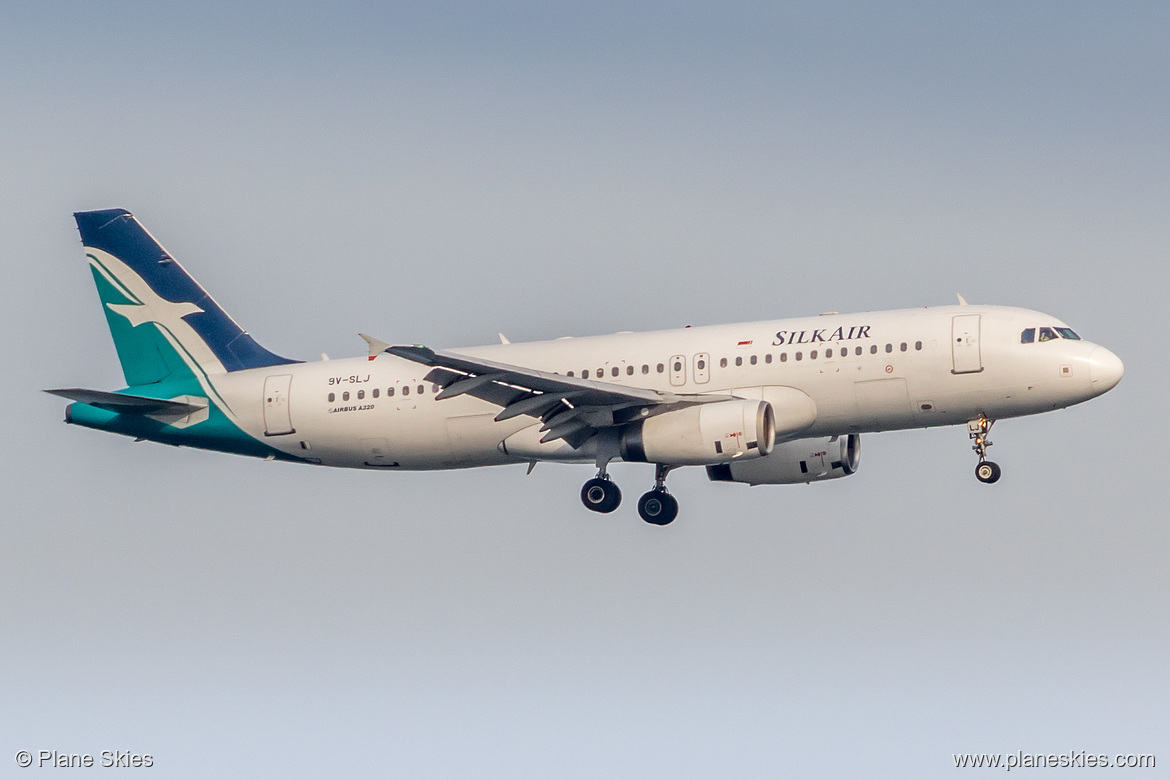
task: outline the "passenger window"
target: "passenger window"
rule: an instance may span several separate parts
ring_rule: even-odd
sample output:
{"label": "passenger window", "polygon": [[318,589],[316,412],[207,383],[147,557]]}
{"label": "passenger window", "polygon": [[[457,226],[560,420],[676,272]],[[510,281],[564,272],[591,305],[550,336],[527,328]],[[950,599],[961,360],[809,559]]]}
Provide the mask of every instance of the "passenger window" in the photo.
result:
{"label": "passenger window", "polygon": [[802,353],[798,351],[799,352],[796,352],[794,357],[796,361],[801,361],[802,359]]}
{"label": "passenger window", "polygon": [[628,376],[632,376],[634,373],[634,367],[631,365],[629,365],[626,372]]}
{"label": "passenger window", "polygon": [[706,368],[706,364],[705,360],[700,359],[697,363],[697,367],[700,371],[705,369]]}
{"label": "passenger window", "polygon": [[618,377],[620,373],[620,369],[616,366],[613,366],[611,370],[611,375],[614,377]]}
{"label": "passenger window", "polygon": [[402,395],[407,397],[410,393],[410,387],[408,386],[403,386],[402,391]]}
{"label": "passenger window", "polygon": [[586,369],[582,371],[582,378],[587,379],[590,377],[590,373],[588,369]]}
{"label": "passenger window", "polygon": [[642,368],[641,370],[644,375],[649,373],[649,367],[647,364],[643,364]]}
{"label": "passenger window", "polygon": [[825,356],[827,358],[831,358],[833,355],[833,351],[830,347],[829,349],[826,349]]}
{"label": "passenger window", "polygon": [[771,364],[772,362],[772,354],[768,352],[765,356],[765,363],[767,364]]}
{"label": "passenger window", "polygon": [[720,367],[722,368],[726,368],[728,364],[728,360],[725,357],[720,359]]}
{"label": "passenger window", "polygon": [[1022,331],[1020,342],[1023,343],[1033,343],[1035,340],[1035,336],[1036,328],[1029,328]]}
{"label": "passenger window", "polygon": [[888,343],[885,346],[885,352],[890,354],[893,350],[892,344]]}
{"label": "passenger window", "polygon": [[379,388],[374,388],[372,391],[372,397],[374,398],[378,398],[380,393],[380,392]]}
{"label": "passenger window", "polygon": [[335,401],[335,394],[333,393],[329,393],[328,396],[328,402],[331,403]]}
{"label": "passenger window", "polygon": [[742,366],[743,362],[742,356],[737,356],[735,360],[735,365],[738,366]]}
{"label": "passenger window", "polygon": [[682,365],[680,361],[675,361],[673,369],[676,372],[680,372],[682,369]]}
{"label": "passenger window", "polygon": [[920,341],[916,341],[915,344],[915,350],[919,352],[922,348],[922,342]]}
{"label": "passenger window", "polygon": [[1058,338],[1054,330],[1048,327],[1043,327],[1039,329],[1039,341],[1042,342]]}
{"label": "passenger window", "polygon": [[816,359],[818,355],[818,351],[816,350],[812,350],[809,355],[810,359],[814,360]]}
{"label": "passenger window", "polygon": [[906,352],[908,347],[907,343],[903,341],[900,345],[900,351],[902,352]]}
{"label": "passenger window", "polygon": [[436,384],[432,384],[431,388],[431,392],[437,394],[439,391],[440,387]]}
{"label": "passenger window", "polygon": [[1066,339],[1075,340],[1080,340],[1080,337],[1072,329],[1065,327],[1056,329],[1060,336]]}
{"label": "passenger window", "polygon": [[423,384],[419,384],[417,388],[417,393],[421,395],[425,392],[425,388]]}
{"label": "passenger window", "polygon": [[657,374],[658,373],[663,373],[665,369],[665,367],[663,363],[658,363],[656,367]]}
{"label": "passenger window", "polygon": [[345,391],[342,395],[342,400],[345,401],[349,401],[350,395],[349,391]]}
{"label": "passenger window", "polygon": [[861,346],[857,346],[855,350],[855,355],[857,356],[861,356],[863,351]]}
{"label": "passenger window", "polygon": [[395,394],[395,388],[390,386],[387,390],[387,396],[392,398]]}
{"label": "passenger window", "polygon": [[757,363],[757,356],[755,355],[751,355],[749,361],[751,365],[756,365]]}
{"label": "passenger window", "polygon": [[787,353],[785,352],[780,354],[780,362],[787,362]]}
{"label": "passenger window", "polygon": [[870,353],[872,354],[876,354],[878,349],[876,344],[870,346]]}
{"label": "passenger window", "polygon": [[604,369],[599,367],[596,371],[596,377],[601,380],[604,376]]}
{"label": "passenger window", "polygon": [[574,371],[571,370],[567,372],[567,376],[570,377],[574,377],[575,375]]}
{"label": "passenger window", "polygon": [[364,390],[359,390],[357,393],[357,399],[360,400],[364,399],[365,394]]}

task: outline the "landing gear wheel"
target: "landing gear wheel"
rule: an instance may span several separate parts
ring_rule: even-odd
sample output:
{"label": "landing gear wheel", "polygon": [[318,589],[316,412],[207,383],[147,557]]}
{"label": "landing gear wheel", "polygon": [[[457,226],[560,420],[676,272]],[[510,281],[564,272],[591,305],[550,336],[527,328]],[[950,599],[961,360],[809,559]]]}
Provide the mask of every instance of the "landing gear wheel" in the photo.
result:
{"label": "landing gear wheel", "polygon": [[587,481],[584,485],[581,492],[581,499],[586,508],[599,513],[610,513],[617,509],[620,504],[622,496],[619,487],[609,479],[598,477]]}
{"label": "landing gear wheel", "polygon": [[979,458],[975,471],[978,480],[986,484],[996,483],[1001,475],[1001,470],[999,465],[986,459],[987,448],[993,443],[986,437],[995,422],[982,416],[967,422],[969,437],[973,443],[972,448]]}
{"label": "landing gear wheel", "polygon": [[640,499],[638,505],[638,510],[641,517],[646,522],[657,525],[666,525],[672,522],[677,516],[679,507],[676,499],[665,491],[655,489],[644,494]]}
{"label": "landing gear wheel", "polygon": [[1001,473],[1001,469],[999,465],[990,461],[981,461],[976,467],[975,471],[977,479],[981,482],[988,484],[994,483],[999,480]]}

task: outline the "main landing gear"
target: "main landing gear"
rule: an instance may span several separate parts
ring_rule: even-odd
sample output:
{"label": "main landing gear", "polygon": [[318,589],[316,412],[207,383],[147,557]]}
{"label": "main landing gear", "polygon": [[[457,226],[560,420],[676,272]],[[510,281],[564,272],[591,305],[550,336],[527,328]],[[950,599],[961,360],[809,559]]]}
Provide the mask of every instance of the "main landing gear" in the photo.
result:
{"label": "main landing gear", "polygon": [[[665,479],[672,467],[659,464],[656,468],[654,488],[641,496],[638,503],[638,513],[644,521],[657,525],[667,525],[677,517],[679,507],[677,500],[666,490]],[[581,490],[581,499],[586,508],[599,513],[613,512],[619,506],[622,497],[620,489],[611,479],[605,469],[601,467],[596,477],[587,481]]]}
{"label": "main landing gear", "polygon": [[621,502],[622,496],[621,491],[603,469],[596,477],[587,481],[584,485],[581,492],[581,498],[586,508],[599,513],[610,513],[617,509]]}
{"label": "main landing gear", "polygon": [[976,466],[975,471],[976,476],[979,481],[988,484],[995,483],[1001,477],[1001,469],[999,465],[986,459],[986,450],[993,443],[986,437],[995,421],[983,417],[967,422],[969,436],[974,443],[972,447],[980,459]]}
{"label": "main landing gear", "polygon": [[672,522],[677,516],[679,507],[677,501],[667,490],[665,484],[665,478],[671,467],[661,464],[656,465],[655,484],[654,488],[643,495],[638,502],[638,508],[639,514],[644,521],[657,525],[666,525]]}

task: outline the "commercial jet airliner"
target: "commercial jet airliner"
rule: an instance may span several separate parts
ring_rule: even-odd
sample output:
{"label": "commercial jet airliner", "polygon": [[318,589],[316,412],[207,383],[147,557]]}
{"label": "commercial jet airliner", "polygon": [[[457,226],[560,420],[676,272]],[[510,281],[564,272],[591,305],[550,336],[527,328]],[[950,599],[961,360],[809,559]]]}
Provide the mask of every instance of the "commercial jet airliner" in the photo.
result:
{"label": "commercial jet airliner", "polygon": [[71,400],[64,417],[70,423],[157,442],[309,464],[379,470],[449,469],[551,461],[591,463],[597,470],[580,491],[587,509],[611,513],[621,503],[621,492],[606,471],[612,460],[654,464],[654,484],[637,502],[642,519],[663,526],[678,515],[678,503],[665,484],[669,471],[682,466],[703,466],[711,481],[763,485],[806,483],[848,476],[859,468],[860,433],[965,424],[977,457],[976,478],[994,484],[1002,470],[986,458],[992,421],[1064,408],[1108,392],[1124,375],[1121,359],[1050,315],[1015,307],[961,305],[812,317],[541,341],[439,350],[420,345],[393,345],[365,335],[369,356],[305,362],[273,355],[239,327],[129,212],[119,209],[74,214],[127,384],[117,392],[72,388],[47,391]]}

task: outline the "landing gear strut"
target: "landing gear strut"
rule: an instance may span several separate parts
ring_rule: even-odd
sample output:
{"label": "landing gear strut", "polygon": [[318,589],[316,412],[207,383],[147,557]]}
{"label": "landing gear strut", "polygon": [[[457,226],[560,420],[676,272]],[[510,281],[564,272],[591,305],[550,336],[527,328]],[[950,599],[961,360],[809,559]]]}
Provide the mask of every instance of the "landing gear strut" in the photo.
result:
{"label": "landing gear strut", "polygon": [[994,422],[983,417],[967,422],[969,436],[974,443],[972,447],[979,459],[975,471],[976,476],[979,481],[988,484],[995,483],[1001,477],[1001,469],[999,465],[986,459],[986,450],[993,443],[986,437]]}
{"label": "landing gear strut", "polygon": [[601,513],[610,513],[617,509],[621,502],[622,496],[620,489],[610,478],[607,471],[608,465],[620,452],[616,429],[606,428],[599,431],[596,458],[597,476],[585,483],[581,492],[581,499],[587,509]]}
{"label": "landing gear strut", "polygon": [[641,517],[646,522],[657,525],[667,525],[677,517],[678,511],[678,502],[667,490],[665,486],[665,478],[672,467],[661,464],[656,465],[655,484],[654,488],[643,495],[638,502],[638,510]]}

